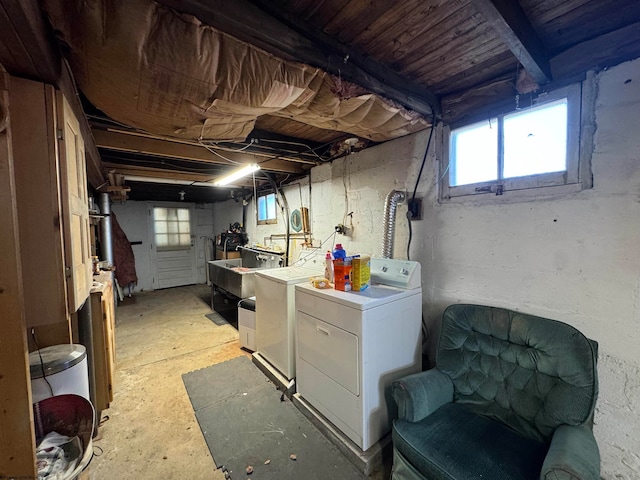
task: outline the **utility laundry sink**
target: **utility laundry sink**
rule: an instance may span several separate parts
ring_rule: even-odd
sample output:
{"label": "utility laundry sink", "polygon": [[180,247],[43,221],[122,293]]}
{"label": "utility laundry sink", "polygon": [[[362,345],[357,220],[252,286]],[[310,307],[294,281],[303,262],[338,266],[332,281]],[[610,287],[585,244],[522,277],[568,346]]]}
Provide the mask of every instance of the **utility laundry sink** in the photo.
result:
{"label": "utility laundry sink", "polygon": [[272,252],[244,247],[239,247],[241,254],[241,259],[232,259],[209,261],[209,276],[213,288],[217,287],[234,296],[240,299],[251,297],[255,295],[255,271],[263,269],[277,268],[281,266],[283,254],[278,252]]}

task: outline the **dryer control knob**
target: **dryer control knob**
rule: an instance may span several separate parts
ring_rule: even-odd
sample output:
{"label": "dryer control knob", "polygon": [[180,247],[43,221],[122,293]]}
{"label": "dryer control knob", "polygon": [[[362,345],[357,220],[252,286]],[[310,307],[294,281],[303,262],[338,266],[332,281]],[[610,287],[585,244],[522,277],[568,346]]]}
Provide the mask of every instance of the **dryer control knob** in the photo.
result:
{"label": "dryer control knob", "polygon": [[403,268],[402,270],[401,268],[401,274],[406,275],[410,274],[409,273],[409,271],[408,270]]}

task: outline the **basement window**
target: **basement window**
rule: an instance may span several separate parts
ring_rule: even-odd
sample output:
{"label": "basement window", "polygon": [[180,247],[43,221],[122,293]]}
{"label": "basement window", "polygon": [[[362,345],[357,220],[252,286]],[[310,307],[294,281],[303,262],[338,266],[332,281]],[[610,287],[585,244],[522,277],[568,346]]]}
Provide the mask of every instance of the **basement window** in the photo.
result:
{"label": "basement window", "polygon": [[191,249],[191,233],[190,210],[187,208],[168,208],[154,207],[153,212],[153,217],[156,246],[157,251],[186,250]]}
{"label": "basement window", "polygon": [[[446,127],[444,139],[448,139],[448,149],[445,148],[445,169],[441,174],[441,198],[445,200],[455,197],[508,195],[508,193],[533,189],[544,189],[550,193],[552,188],[572,186],[586,188],[580,185],[580,130],[581,90],[580,85],[573,85],[556,91],[542,95],[531,101],[531,106],[493,117],[487,120],[454,128]],[[537,194],[545,192],[536,190]]]}
{"label": "basement window", "polygon": [[276,211],[276,200],[275,193],[269,193],[271,194],[262,195],[258,196],[258,207],[257,211],[258,217],[258,224],[277,224]]}

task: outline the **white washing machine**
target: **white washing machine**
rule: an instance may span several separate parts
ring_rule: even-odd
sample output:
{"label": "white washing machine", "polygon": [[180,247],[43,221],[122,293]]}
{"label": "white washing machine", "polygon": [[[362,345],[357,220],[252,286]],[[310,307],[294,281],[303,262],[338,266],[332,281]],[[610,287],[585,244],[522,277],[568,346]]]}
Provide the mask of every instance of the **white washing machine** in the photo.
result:
{"label": "white washing machine", "polygon": [[419,263],[410,261],[371,258],[372,286],[361,292],[348,292],[316,289],[307,284],[296,285],[296,322],[297,334],[296,349],[297,393],[364,451],[368,449],[390,431],[395,406],[390,393],[390,385],[393,380],[421,370],[422,311],[421,269]]}
{"label": "white washing machine", "polygon": [[256,271],[255,282],[256,310],[256,334],[257,354],[265,359],[283,375],[289,380],[295,378],[295,288],[296,284],[308,282],[311,277],[318,276],[324,276],[325,258],[325,252],[319,249],[303,249],[298,256],[299,258],[293,266],[274,269]]}

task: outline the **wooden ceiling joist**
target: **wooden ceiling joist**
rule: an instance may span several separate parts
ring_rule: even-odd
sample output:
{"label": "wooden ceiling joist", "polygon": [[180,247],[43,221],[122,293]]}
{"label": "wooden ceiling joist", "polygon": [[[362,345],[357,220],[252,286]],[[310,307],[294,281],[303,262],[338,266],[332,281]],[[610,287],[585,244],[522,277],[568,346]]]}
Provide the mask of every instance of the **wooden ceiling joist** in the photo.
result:
{"label": "wooden ceiling joist", "polygon": [[218,155],[203,146],[121,133],[94,129],[93,134],[97,147],[117,151],[139,153],[153,156],[187,160],[205,163],[231,166],[235,162],[242,164],[258,163],[262,169],[273,172],[290,173],[305,173],[304,165],[280,159],[271,159],[243,152],[239,153],[220,150]]}
{"label": "wooden ceiling joist", "polygon": [[[274,158],[312,165],[316,164],[321,158],[317,152],[323,152],[327,146],[327,142],[322,142],[311,140],[302,140],[298,137],[254,128],[244,142],[222,141],[208,141],[207,146],[218,148],[222,151],[227,150],[237,150],[241,149],[246,152],[267,158]],[[197,141],[181,138],[169,138],[165,136],[156,135],[131,128],[127,128],[110,119],[101,112],[97,114],[87,114],[92,130],[106,130],[112,132],[157,139],[193,145],[202,146]],[[338,139],[346,134],[339,132],[318,129],[329,134],[331,139]],[[293,122],[289,119],[282,119],[286,121]],[[267,116],[258,117],[258,120]]]}
{"label": "wooden ceiling joist", "polygon": [[177,11],[193,15],[204,23],[246,42],[253,44],[274,55],[308,64],[343,78],[426,116],[440,113],[439,99],[430,91],[424,87],[411,82],[398,74],[391,68],[365,55],[354,47],[345,45],[306,22],[298,18],[288,19],[285,13],[280,12],[279,17],[274,16],[274,11],[267,11],[270,2],[262,2],[262,8],[247,0],[226,1],[222,0],[159,0],[159,2]]}
{"label": "wooden ceiling joist", "polygon": [[549,62],[544,45],[537,35],[527,17],[517,1],[507,0],[472,0],[475,7],[493,27],[496,32],[527,71],[540,86],[552,80]]}
{"label": "wooden ceiling joist", "polygon": [[124,165],[119,163],[109,162],[104,162],[104,167],[109,170],[116,172],[125,176],[129,175],[130,176],[156,178],[165,178],[171,180],[176,180],[188,182],[209,182],[215,178],[211,175],[200,174],[175,171],[168,171],[165,169],[150,167]]}
{"label": "wooden ceiling joist", "polygon": [[[188,185],[190,182],[199,186],[204,183],[211,183],[210,187],[214,187],[212,182],[217,177],[213,175],[179,172],[181,171],[169,171],[161,168],[125,165],[119,163],[109,162],[105,162],[104,166],[113,173],[123,176],[127,184],[131,182],[143,182],[142,177],[146,178],[148,182],[154,183],[158,180],[167,180],[159,183],[178,183]],[[233,185],[251,188],[253,185],[253,178],[249,176],[245,178],[237,180]],[[264,177],[258,176],[255,184],[259,185],[267,182]],[[135,176],[135,180],[130,179]],[[129,176],[129,180],[125,179]]]}
{"label": "wooden ceiling joist", "polygon": [[592,68],[602,68],[614,65],[620,62],[640,56],[640,22],[638,22],[594,38],[572,47],[560,53],[552,58],[550,63],[554,77],[569,77],[580,73]]}

